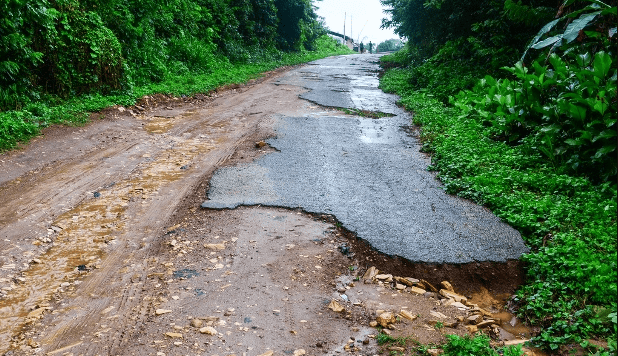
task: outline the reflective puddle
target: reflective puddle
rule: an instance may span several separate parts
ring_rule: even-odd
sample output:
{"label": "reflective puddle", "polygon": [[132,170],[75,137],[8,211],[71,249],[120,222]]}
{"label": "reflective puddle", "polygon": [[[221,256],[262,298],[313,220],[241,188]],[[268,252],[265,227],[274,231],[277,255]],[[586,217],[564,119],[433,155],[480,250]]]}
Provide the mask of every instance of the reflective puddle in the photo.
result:
{"label": "reflective puddle", "polygon": [[400,142],[400,136],[398,128],[391,124],[386,122],[386,120],[374,119],[360,118],[359,120],[360,138],[362,142],[370,144],[395,144]]}

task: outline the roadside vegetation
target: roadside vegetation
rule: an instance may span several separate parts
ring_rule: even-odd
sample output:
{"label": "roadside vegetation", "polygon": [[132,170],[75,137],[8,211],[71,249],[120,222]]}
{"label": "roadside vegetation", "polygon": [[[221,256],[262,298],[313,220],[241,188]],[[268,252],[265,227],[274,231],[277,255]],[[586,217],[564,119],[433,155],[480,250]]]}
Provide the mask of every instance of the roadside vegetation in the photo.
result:
{"label": "roadside vegetation", "polygon": [[[553,354],[567,354],[576,347],[590,354],[615,355],[617,348],[617,198],[616,119],[617,112],[616,1],[607,3],[595,0],[539,1],[465,1],[456,3],[437,0],[383,0],[391,9],[392,19],[384,23],[409,40],[403,50],[381,58],[384,68],[390,68],[380,81],[383,90],[401,95],[401,105],[414,114],[414,122],[421,126],[423,149],[432,154],[432,170],[437,171],[446,191],[483,204],[521,233],[532,252],[521,257],[526,262],[527,279],[511,302],[519,317],[541,331],[531,342]],[[451,339],[444,351],[480,346],[479,336],[469,340]]]}
{"label": "roadside vegetation", "polygon": [[8,149],[38,134],[41,129],[51,124],[82,124],[88,121],[91,113],[112,105],[132,105],[142,96],[157,93],[191,96],[196,93],[206,93],[224,84],[241,83],[277,67],[297,64],[336,54],[350,53],[348,49],[329,38],[317,18],[311,0],[174,0],[168,1],[104,0],[8,0],[0,4],[3,20],[0,24],[0,151]]}
{"label": "roadside vegetation", "polygon": [[402,41],[398,39],[389,39],[378,44],[377,49],[378,52],[399,51],[398,50],[402,49],[404,45]]}

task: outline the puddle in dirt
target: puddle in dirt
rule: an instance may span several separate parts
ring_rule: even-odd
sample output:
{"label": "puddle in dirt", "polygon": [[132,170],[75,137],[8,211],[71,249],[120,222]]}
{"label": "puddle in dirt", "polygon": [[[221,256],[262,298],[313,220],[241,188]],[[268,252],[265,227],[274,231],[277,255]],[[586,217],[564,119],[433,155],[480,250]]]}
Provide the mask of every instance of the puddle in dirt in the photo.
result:
{"label": "puddle in dirt", "polygon": [[511,340],[524,338],[527,339],[531,338],[534,330],[523,324],[515,315],[504,309],[511,294],[507,293],[499,294],[492,294],[485,288],[481,288],[480,290],[471,294],[470,302],[478,305],[482,308],[491,312],[494,320],[498,321],[498,325],[502,328],[501,335],[504,340]]}
{"label": "puddle in dirt", "polygon": [[[122,236],[125,226],[129,221],[126,210],[130,202],[145,204],[156,195],[163,186],[180,179],[186,174],[187,170],[180,167],[186,166],[197,156],[212,150],[214,146],[200,139],[178,140],[174,148],[161,151],[157,156],[143,163],[140,176],[136,178],[119,181],[108,189],[98,190],[99,197],[88,200],[60,216],[52,223],[59,231],[53,246],[25,271],[22,275],[23,280],[0,301],[0,344],[8,347],[10,338],[25,325],[40,318],[49,307],[49,303],[57,292],[71,292],[80,283],[78,279],[83,271],[100,267],[105,261],[105,249],[108,244],[114,244],[116,239]],[[6,351],[2,346],[0,351]]]}
{"label": "puddle in dirt", "polygon": [[174,126],[175,122],[174,118],[162,117],[152,117],[147,119],[147,123],[144,125],[144,129],[149,133],[154,134],[162,134],[167,132]]}
{"label": "puddle in dirt", "polygon": [[154,116],[142,117],[140,119],[147,121],[143,128],[149,133],[154,134],[161,134],[165,133],[169,131],[181,120],[185,118],[190,118],[198,113],[194,111],[178,112],[178,110],[174,110],[169,112],[172,114],[162,113],[164,114],[155,114]]}

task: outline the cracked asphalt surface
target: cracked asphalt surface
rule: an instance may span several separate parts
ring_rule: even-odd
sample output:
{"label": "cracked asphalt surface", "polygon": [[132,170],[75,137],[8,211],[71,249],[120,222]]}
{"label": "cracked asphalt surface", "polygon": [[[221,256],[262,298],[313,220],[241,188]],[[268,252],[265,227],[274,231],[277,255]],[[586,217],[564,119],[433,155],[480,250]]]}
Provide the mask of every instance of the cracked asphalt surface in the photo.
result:
{"label": "cracked asphalt surface", "polygon": [[241,205],[255,205],[300,208],[308,212],[334,215],[342,225],[383,253],[399,256],[414,262],[463,264],[475,261],[504,261],[518,258],[528,251],[519,233],[484,208],[464,199],[446,194],[432,173],[426,171],[431,159],[419,152],[419,141],[409,134],[410,116],[396,105],[397,96],[386,94],[377,88],[378,55],[354,55],[324,59],[290,72],[278,81],[279,85],[299,86],[308,89],[300,98],[325,106],[385,112],[395,116],[375,119],[347,115],[315,114],[302,117],[278,117],[275,124],[276,137],[267,141],[276,151],[253,162],[219,169],[211,180],[207,199],[201,207],[216,209],[232,209]]}

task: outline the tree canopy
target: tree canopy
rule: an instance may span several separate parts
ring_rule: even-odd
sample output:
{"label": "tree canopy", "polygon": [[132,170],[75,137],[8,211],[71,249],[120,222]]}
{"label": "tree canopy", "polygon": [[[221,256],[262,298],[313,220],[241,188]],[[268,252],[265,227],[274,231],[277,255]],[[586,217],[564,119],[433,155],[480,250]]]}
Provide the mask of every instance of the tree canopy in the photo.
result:
{"label": "tree canopy", "polygon": [[508,0],[504,1],[488,0],[466,0],[458,1],[436,0],[381,0],[382,4],[386,6],[391,19],[384,19],[382,27],[392,27],[397,34],[408,39],[411,44],[418,49],[423,56],[429,57],[437,52],[446,42],[473,37],[487,47],[522,48],[533,34],[538,30],[538,26],[551,20],[560,4],[561,0]]}
{"label": "tree canopy", "polygon": [[108,92],[129,88],[133,84],[141,84],[161,80],[170,73],[208,72],[219,58],[232,62],[249,62],[277,51],[295,51],[314,48],[316,39],[325,32],[318,21],[311,0],[60,0],[4,0],[0,5],[4,17],[0,24],[0,110],[14,109],[44,93],[66,96],[95,91]]}
{"label": "tree canopy", "polygon": [[389,39],[378,44],[377,49],[378,52],[396,51],[402,48],[403,47],[403,43],[401,40],[397,39]]}

